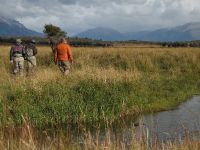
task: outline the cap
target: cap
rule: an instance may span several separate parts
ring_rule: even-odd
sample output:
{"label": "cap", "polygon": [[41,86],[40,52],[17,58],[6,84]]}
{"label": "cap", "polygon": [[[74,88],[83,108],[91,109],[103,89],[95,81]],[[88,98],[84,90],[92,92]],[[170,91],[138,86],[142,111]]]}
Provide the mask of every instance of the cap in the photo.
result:
{"label": "cap", "polygon": [[37,42],[34,40],[35,39],[31,40],[31,43],[35,44]]}
{"label": "cap", "polygon": [[16,39],[16,43],[22,43],[21,39]]}

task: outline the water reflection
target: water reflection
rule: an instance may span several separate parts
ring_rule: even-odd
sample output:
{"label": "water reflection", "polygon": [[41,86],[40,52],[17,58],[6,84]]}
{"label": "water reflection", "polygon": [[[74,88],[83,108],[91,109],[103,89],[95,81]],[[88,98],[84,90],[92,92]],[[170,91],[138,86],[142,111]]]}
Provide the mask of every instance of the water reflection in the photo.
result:
{"label": "water reflection", "polygon": [[[151,137],[154,136],[163,141],[168,140],[180,140],[184,138],[186,136],[193,136],[193,138],[200,138],[200,96],[196,97],[198,96],[192,98],[192,99],[185,103],[180,105],[177,109],[168,111],[166,111],[155,114],[148,115],[143,117],[139,119],[139,122],[142,122],[144,125],[142,129],[146,129]],[[142,131],[138,128],[137,127],[137,132],[141,132]]]}

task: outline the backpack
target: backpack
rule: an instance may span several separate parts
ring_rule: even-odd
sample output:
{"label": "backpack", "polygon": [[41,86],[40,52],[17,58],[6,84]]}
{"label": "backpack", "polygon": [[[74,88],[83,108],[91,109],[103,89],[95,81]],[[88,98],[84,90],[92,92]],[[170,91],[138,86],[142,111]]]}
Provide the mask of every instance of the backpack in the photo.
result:
{"label": "backpack", "polygon": [[22,53],[23,47],[24,46],[18,45],[17,45],[13,47],[14,52]]}
{"label": "backpack", "polygon": [[26,49],[26,55],[27,57],[31,57],[34,56],[34,52],[33,48],[28,46]]}
{"label": "backpack", "polygon": [[17,57],[22,57],[23,50],[23,46],[19,45],[15,45],[13,48],[14,56]]}

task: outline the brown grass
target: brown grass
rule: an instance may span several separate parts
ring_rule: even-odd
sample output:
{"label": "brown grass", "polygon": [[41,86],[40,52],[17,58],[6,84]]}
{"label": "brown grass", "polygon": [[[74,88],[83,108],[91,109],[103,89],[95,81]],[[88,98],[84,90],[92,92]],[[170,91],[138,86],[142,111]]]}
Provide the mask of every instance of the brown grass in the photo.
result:
{"label": "brown grass", "polygon": [[[39,51],[38,60],[38,67],[34,76],[22,77],[14,77],[10,74],[9,55],[9,46],[0,46],[0,100],[3,96],[4,89],[9,84],[14,89],[20,87],[26,87],[27,83],[39,91],[42,90],[44,84],[65,78],[67,78],[69,84],[74,84],[80,80],[88,79],[97,80],[105,83],[109,81],[115,82],[120,81],[128,81],[133,82],[138,81],[144,78],[148,78],[152,80],[161,80],[161,76],[163,78],[175,79],[187,73],[192,74],[198,74],[200,69],[200,48],[165,48],[155,47],[151,48],[147,47],[135,47],[129,46],[125,47],[103,48],[73,48],[73,54],[75,59],[75,63],[69,76],[67,77],[62,76],[60,72],[53,62],[49,62],[51,59],[51,49],[48,47],[38,47]],[[47,143],[47,145],[42,145],[34,137],[34,131],[29,125],[25,125],[20,136],[15,139],[10,134],[9,138],[5,138],[5,136],[0,136],[0,149],[22,150],[21,149],[27,150],[44,149],[88,149],[126,149],[125,143],[118,141],[113,141],[110,139],[109,130],[107,133],[107,138],[103,141],[98,141],[94,142],[94,140],[88,132],[85,133],[85,137],[82,144],[73,143],[65,136],[56,137],[55,139],[50,139]],[[200,142],[187,139],[180,143],[171,143],[165,144],[159,143],[152,147],[149,147],[148,143],[143,141],[146,139],[132,140],[130,149],[142,150],[149,149],[156,149],[198,150],[200,147]],[[45,138],[50,138],[47,134]],[[2,131],[1,135],[6,133]],[[15,132],[10,132],[11,134],[15,134]]]}
{"label": "brown grass", "polygon": [[[200,146],[200,140],[192,140],[186,137],[183,141],[169,142],[171,141],[165,142],[160,142],[156,141],[152,142],[148,141],[148,137],[143,135],[139,136],[135,135],[134,129],[130,129],[129,131],[131,134],[131,139],[127,142],[124,134],[120,134],[113,136],[111,131],[107,130],[104,136],[100,135],[98,129],[95,135],[85,130],[82,135],[76,137],[72,137],[70,131],[64,134],[63,130],[58,131],[54,136],[49,136],[47,131],[40,132],[35,132],[33,128],[28,124],[26,123],[23,127],[18,129],[14,128],[8,129],[0,132],[0,135],[4,134],[0,141],[0,149],[5,150],[3,149],[16,150],[57,150],[55,149],[64,150],[68,149],[75,150],[83,150],[81,149],[90,150],[94,150],[92,149],[99,150],[127,150],[125,149],[134,150],[148,150],[146,149],[157,150],[199,150]],[[73,140],[78,140],[74,143]]]}
{"label": "brown grass", "polygon": [[[157,59],[168,59],[169,62],[171,58],[172,63],[177,57],[177,61],[182,61],[187,65],[187,63],[198,64],[200,60],[200,50],[193,48],[155,48],[131,48],[121,48],[117,47],[113,48],[89,48],[86,47],[82,48],[73,48],[73,52],[75,59],[75,64],[70,77],[75,80],[78,79],[88,77],[95,79],[104,81],[109,80],[136,80],[140,79],[145,71],[138,68],[138,64],[145,66],[146,72],[148,71],[149,77],[153,79],[159,78],[160,72],[159,64],[156,63]],[[42,82],[48,82],[57,78],[60,77],[60,73],[56,66],[46,66],[43,61],[43,64],[38,63],[38,69],[35,77],[32,81],[34,84]],[[9,72],[9,46],[1,46],[0,49],[1,53],[0,54],[1,64],[0,81],[1,85],[5,80],[11,81],[12,77]],[[45,59],[51,59],[51,51],[49,47],[39,47],[39,54],[40,58]],[[117,62],[117,59],[115,60],[116,57],[127,63],[128,67],[126,70],[117,68],[121,61]],[[173,78],[173,74],[181,74],[183,70],[182,71],[179,65],[174,68],[172,68],[167,72],[171,72]],[[111,62],[112,60],[117,63],[115,68]],[[186,71],[191,71],[189,66],[185,66]]]}

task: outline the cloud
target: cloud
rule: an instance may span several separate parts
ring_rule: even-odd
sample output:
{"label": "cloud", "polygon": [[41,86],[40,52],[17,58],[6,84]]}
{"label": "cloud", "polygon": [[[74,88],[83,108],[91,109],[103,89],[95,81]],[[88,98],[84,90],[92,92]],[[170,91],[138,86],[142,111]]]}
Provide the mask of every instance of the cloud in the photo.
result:
{"label": "cloud", "polygon": [[189,22],[198,21],[200,18],[199,14],[200,12],[200,2],[196,0],[5,0],[0,0],[1,3],[0,8],[0,14],[7,17],[16,19],[23,23],[27,27],[38,31],[42,31],[44,24],[51,23],[59,26],[68,32],[72,34],[80,32],[90,28],[93,28],[101,26],[104,27],[110,27],[118,30],[122,32],[131,32],[143,30],[151,30],[159,28],[168,27],[183,24]]}

